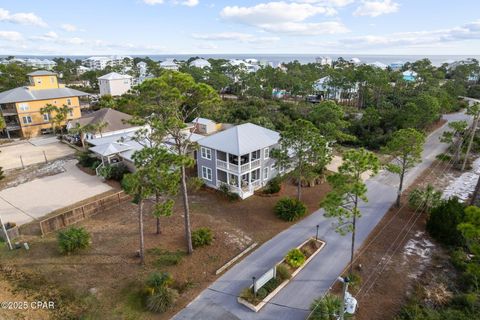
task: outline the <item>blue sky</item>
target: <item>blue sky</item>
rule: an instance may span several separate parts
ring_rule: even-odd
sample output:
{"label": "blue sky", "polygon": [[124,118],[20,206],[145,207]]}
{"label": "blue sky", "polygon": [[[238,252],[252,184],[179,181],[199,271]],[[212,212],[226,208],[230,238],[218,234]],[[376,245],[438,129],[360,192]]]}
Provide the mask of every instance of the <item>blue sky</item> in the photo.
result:
{"label": "blue sky", "polygon": [[474,0],[291,0],[277,1],[247,0],[222,1],[200,0],[84,0],[80,1],[54,0],[0,0],[0,53],[5,54],[53,55],[134,54],[244,53],[278,53],[305,54],[309,53],[420,54],[455,54],[480,55],[480,1]]}

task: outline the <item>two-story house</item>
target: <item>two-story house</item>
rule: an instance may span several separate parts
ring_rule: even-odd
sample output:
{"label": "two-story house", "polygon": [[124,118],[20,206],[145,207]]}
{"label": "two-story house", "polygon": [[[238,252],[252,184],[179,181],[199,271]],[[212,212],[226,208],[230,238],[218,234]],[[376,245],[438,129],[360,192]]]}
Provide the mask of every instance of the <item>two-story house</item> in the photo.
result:
{"label": "two-story house", "polygon": [[69,110],[66,121],[79,118],[81,117],[80,104],[80,97],[89,95],[80,91],[68,88],[58,82],[57,74],[49,71],[36,71],[28,74],[30,85],[16,88],[9,90],[0,93],[0,110],[6,124],[5,132],[8,137],[15,136],[29,137],[36,136],[51,130],[52,126],[50,119],[55,114],[42,114],[41,109],[50,104],[58,107],[67,106]]}
{"label": "two-story house", "polygon": [[243,199],[253,195],[254,191],[266,185],[269,180],[276,176],[279,172],[275,165],[275,160],[270,156],[271,152],[278,144],[280,137],[279,133],[251,123],[239,125],[203,138],[198,141],[199,149],[197,153],[197,164],[198,176],[202,178],[207,186],[218,189],[223,185],[229,186],[230,191],[237,193]]}
{"label": "two-story house", "polygon": [[120,74],[115,72],[110,73],[102,76],[98,78],[100,93],[101,96],[109,95],[114,96],[120,96],[126,93],[131,89],[132,83],[132,76]]}

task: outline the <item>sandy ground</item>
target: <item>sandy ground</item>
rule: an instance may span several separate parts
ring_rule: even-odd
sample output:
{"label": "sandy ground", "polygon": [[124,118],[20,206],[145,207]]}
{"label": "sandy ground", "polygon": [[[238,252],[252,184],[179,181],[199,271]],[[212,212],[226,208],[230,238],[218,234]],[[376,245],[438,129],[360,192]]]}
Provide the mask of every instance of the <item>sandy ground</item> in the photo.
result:
{"label": "sandy ground", "polygon": [[33,220],[38,219],[51,212],[112,189],[109,185],[103,183],[99,177],[89,175],[83,172],[76,167],[76,160],[70,160],[65,163],[65,172],[24,183],[16,187],[5,189],[0,192],[0,214],[5,222],[14,222],[20,225],[24,224]]}
{"label": "sandy ground", "polygon": [[[343,164],[343,161],[342,157],[338,156],[333,156],[332,161],[326,166],[327,170],[334,172],[338,172],[338,168]],[[371,176],[371,172],[366,172],[361,176],[364,181],[365,181]]]}
{"label": "sandy ground", "polygon": [[10,305],[11,309],[2,307],[0,309],[0,320],[14,319],[37,320],[49,319],[50,317],[47,311],[39,309],[35,309],[31,308],[32,299],[28,298],[21,294],[17,292],[13,292],[12,288],[8,282],[0,279],[0,302],[7,302],[22,303],[22,308],[24,302],[27,302],[28,307],[22,310],[14,309],[14,305]]}
{"label": "sandy ground", "polygon": [[75,150],[62,143],[59,142],[53,139],[45,139],[43,140],[35,140],[31,143],[27,141],[15,142],[15,143],[0,147],[0,165],[4,170],[8,170],[22,167],[20,156],[21,156],[25,167],[33,164],[45,162],[44,151],[48,161],[50,161],[70,155],[74,154]]}

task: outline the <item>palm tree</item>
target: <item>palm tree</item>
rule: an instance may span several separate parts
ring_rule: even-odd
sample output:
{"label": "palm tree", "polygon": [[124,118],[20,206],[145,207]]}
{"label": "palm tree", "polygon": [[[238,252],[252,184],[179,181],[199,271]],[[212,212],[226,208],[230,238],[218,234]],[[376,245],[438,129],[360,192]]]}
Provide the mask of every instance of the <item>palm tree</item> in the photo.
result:
{"label": "palm tree", "polygon": [[53,113],[58,111],[58,107],[54,105],[50,104],[46,104],[45,107],[44,107],[40,109],[40,113],[43,115],[47,114],[49,123],[51,123],[53,132],[55,135],[56,131],[56,123],[52,117],[52,115]]}
{"label": "palm tree", "polygon": [[85,148],[85,139],[86,133],[92,132],[95,131],[95,130],[91,124],[83,125],[83,126],[78,123],[77,123],[75,127],[71,128],[69,131],[74,134],[78,134],[80,138],[82,146],[82,148],[86,149]]}
{"label": "palm tree", "polygon": [[103,134],[103,130],[110,124],[107,122],[101,121],[94,125],[94,130],[99,133],[101,137],[103,137],[102,132]]}

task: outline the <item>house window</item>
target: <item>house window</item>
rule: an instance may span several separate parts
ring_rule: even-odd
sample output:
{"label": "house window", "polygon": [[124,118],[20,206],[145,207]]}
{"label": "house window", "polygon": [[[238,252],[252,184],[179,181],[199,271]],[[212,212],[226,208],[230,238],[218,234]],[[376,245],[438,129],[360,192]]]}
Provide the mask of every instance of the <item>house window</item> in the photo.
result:
{"label": "house window", "polygon": [[251,178],[252,181],[256,181],[259,180],[260,176],[259,178],[260,174],[260,170],[258,169],[251,172],[252,177]]}
{"label": "house window", "polygon": [[252,152],[251,156],[251,160],[253,161],[259,159],[260,157],[260,150],[255,150],[257,151]]}
{"label": "house window", "polygon": [[68,113],[69,111],[69,116],[72,117],[73,117],[74,113],[73,115],[73,111],[74,110],[70,109],[69,109]]}
{"label": "house window", "polygon": [[68,106],[71,106],[72,104],[71,100],[72,99],[68,98],[66,100]]}
{"label": "house window", "polygon": [[269,176],[269,168],[267,167],[264,168],[263,176],[264,180],[267,180]]}
{"label": "house window", "polygon": [[32,123],[32,119],[31,116],[24,116],[23,118],[22,116],[23,123],[26,124],[30,124]]}
{"label": "house window", "polygon": [[202,166],[202,178],[209,181],[212,181],[212,169],[207,167]]}
{"label": "house window", "polygon": [[52,84],[55,83],[55,77],[51,76],[53,77],[50,77],[51,82]]}
{"label": "house window", "polygon": [[27,103],[23,103],[19,104],[19,109],[22,111],[26,111],[30,108],[29,107]]}
{"label": "house window", "polygon": [[212,156],[211,158],[211,149],[203,147],[201,147],[201,155],[203,159],[211,160]]}
{"label": "house window", "polygon": [[49,122],[50,120],[50,115],[48,113],[44,113],[46,114],[43,114],[43,118],[44,122]]}
{"label": "house window", "polygon": [[264,159],[268,159],[269,157],[269,148],[265,148],[264,151]]}
{"label": "house window", "polygon": [[273,172],[275,169],[275,165],[273,164],[272,163],[270,170]]}
{"label": "house window", "polygon": [[37,81],[38,84],[41,84],[42,82],[39,78]]}

